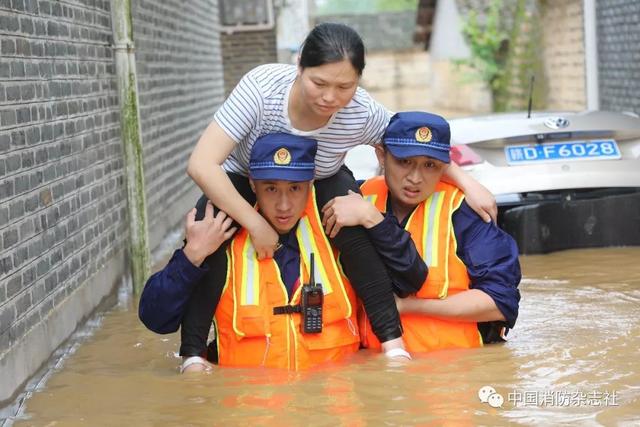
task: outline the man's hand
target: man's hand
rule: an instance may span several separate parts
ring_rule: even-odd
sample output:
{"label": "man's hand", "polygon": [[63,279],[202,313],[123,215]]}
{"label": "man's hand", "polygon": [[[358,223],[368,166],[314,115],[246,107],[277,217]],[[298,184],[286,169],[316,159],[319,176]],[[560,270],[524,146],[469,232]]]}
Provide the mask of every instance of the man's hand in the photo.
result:
{"label": "man's hand", "polygon": [[374,205],[368,202],[359,194],[349,190],[348,195],[336,197],[326,203],[322,209],[323,215],[323,223],[327,236],[331,238],[335,237],[343,226],[352,226],[361,225],[366,228],[370,228],[381,222],[384,218]]}
{"label": "man's hand", "polygon": [[200,266],[203,262],[205,258],[217,250],[223,242],[231,238],[236,231],[238,227],[231,227],[233,220],[220,210],[214,218],[213,211],[213,206],[209,200],[206,206],[204,218],[199,221],[195,221],[196,211],[195,207],[187,214],[185,225],[185,232],[187,243],[183,250],[185,254],[191,263],[196,266]]}

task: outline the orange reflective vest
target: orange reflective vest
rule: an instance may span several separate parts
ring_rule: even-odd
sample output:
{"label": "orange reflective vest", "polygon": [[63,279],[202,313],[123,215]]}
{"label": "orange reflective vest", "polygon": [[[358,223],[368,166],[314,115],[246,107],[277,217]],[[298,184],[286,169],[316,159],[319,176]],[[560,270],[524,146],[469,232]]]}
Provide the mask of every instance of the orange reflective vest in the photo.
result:
{"label": "orange reflective vest", "polygon": [[309,283],[309,254],[313,251],[315,258],[315,282],[321,284],[324,292],[322,334],[303,334],[300,327],[301,313],[273,315],[273,306],[296,305],[300,302],[301,286],[297,289],[290,301],[277,264],[273,259],[258,260],[248,232],[243,228],[232,241],[227,252],[227,280],[215,316],[219,364],[231,366],[265,366],[295,370],[307,368],[320,363],[337,360],[358,350],[360,340],[357,329],[357,320],[354,308],[355,295],[352,289],[342,277],[333,252],[322,227],[313,192],[309,197],[307,204],[296,230],[296,235],[301,254],[300,277],[302,283]]}
{"label": "orange reflective vest", "polygon": [[[418,251],[428,267],[428,277],[417,294],[417,298],[443,298],[469,289],[470,281],[465,265],[456,254],[457,245],[452,223],[452,215],[458,209],[464,198],[464,194],[455,186],[440,182],[431,196],[415,208],[408,220],[405,229],[409,232]],[[476,322],[467,322],[441,319],[419,314],[402,314],[401,319],[404,331],[403,337],[408,350],[415,352],[424,352],[438,349],[453,348],[466,348],[482,346],[482,340]],[[375,177],[363,183],[361,188],[363,195],[369,200],[382,212],[386,212],[388,189],[383,177]],[[377,347],[379,343],[373,334],[366,318],[361,318],[361,331],[364,346]]]}

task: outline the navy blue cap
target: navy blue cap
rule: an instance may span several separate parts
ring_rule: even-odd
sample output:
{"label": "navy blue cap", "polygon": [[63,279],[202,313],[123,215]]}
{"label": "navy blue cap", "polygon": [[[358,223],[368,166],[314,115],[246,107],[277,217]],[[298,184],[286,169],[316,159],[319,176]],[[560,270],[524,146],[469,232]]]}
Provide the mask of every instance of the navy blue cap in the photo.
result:
{"label": "navy blue cap", "polygon": [[424,112],[401,112],[395,114],[391,119],[383,137],[383,141],[393,156],[399,158],[404,158],[416,156],[427,156],[441,161],[445,163],[450,163],[450,128],[448,122],[441,116]]}
{"label": "navy blue cap", "polygon": [[261,136],[254,142],[251,153],[249,167],[249,174],[252,179],[257,180],[309,181],[314,178],[315,170],[315,158],[318,142],[314,139],[283,133],[274,133]]}

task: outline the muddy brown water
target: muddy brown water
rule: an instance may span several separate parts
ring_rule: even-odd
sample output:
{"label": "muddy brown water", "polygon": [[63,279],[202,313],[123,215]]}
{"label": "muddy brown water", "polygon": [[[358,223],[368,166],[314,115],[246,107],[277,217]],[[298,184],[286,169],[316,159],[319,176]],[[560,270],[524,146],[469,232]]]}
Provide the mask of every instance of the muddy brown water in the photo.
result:
{"label": "muddy brown water", "polygon": [[[442,351],[418,356],[409,364],[392,364],[379,355],[363,351],[342,364],[300,373],[270,370],[217,368],[211,374],[182,376],[178,372],[179,334],[160,336],[147,331],[137,318],[137,300],[128,298],[101,316],[96,330],[70,349],[48,374],[46,380],[22,405],[15,426],[103,426],[268,425],[279,426],[316,425],[320,426],[409,425],[460,426],[520,424],[525,425],[640,425],[640,247],[565,251],[552,254],[521,257],[523,272],[520,318],[507,343],[468,350]],[[484,386],[491,386],[504,402],[494,396],[483,404],[477,393]]]}

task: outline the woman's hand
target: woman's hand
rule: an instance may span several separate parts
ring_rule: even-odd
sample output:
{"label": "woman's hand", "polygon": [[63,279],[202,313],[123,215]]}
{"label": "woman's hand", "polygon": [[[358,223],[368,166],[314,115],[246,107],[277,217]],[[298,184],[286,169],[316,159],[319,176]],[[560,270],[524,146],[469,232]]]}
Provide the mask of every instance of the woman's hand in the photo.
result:
{"label": "woman's hand", "polygon": [[256,252],[258,259],[272,258],[276,248],[277,248],[279,237],[277,233],[269,223],[261,216],[259,216],[259,220],[254,224],[246,228],[249,232],[251,240]]}
{"label": "woman's hand", "polygon": [[381,222],[384,218],[380,212],[373,205],[367,201],[359,194],[349,190],[347,195],[336,197],[326,203],[322,209],[323,217],[323,223],[327,236],[331,238],[335,237],[344,226],[352,226],[361,225],[366,228],[370,228]]}

